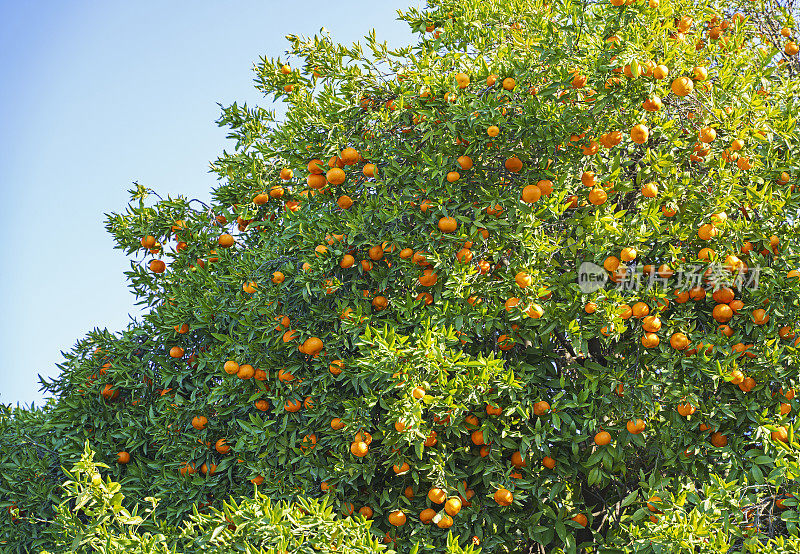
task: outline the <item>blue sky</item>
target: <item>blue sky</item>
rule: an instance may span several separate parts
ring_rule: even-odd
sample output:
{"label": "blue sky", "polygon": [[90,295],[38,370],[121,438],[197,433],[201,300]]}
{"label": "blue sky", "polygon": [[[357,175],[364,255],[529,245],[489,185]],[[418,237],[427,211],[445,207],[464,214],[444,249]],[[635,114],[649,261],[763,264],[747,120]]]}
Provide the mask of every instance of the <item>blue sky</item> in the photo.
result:
{"label": "blue sky", "polygon": [[287,47],[286,34],[313,35],[324,25],[337,41],[349,44],[373,29],[393,46],[405,46],[414,39],[406,24],[395,20],[397,8],[425,5],[421,0],[344,0],[333,3],[317,0],[296,2],[260,1],[129,2],[47,1],[15,2],[0,0],[0,225],[5,241],[0,263],[0,403],[41,403],[37,374],[55,376],[64,352],[94,326],[116,330],[126,327],[130,315],[139,314],[121,273],[130,266],[104,229],[104,213],[124,210],[132,180],[153,188],[163,196],[182,194],[207,201],[216,182],[207,165],[225,148],[233,149],[225,138],[226,130],[216,126],[220,103],[267,104],[252,86],[252,66],[260,55],[281,56]]}

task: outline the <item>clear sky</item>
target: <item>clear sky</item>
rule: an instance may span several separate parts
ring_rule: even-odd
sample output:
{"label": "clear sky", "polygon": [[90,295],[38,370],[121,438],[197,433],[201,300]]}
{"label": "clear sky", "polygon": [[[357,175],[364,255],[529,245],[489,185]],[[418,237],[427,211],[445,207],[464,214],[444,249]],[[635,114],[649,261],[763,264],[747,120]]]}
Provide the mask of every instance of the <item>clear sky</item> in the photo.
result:
{"label": "clear sky", "polygon": [[220,103],[268,104],[252,86],[252,66],[259,56],[280,57],[287,49],[286,34],[312,35],[325,26],[335,40],[348,44],[363,37],[371,27],[392,46],[405,46],[415,39],[405,22],[396,21],[396,9],[426,4],[421,0],[307,0],[293,1],[197,0],[190,2],[44,1],[16,2],[0,0],[0,227],[4,243],[0,257],[0,403],[42,404],[37,375],[56,376],[62,355],[93,327],[121,330],[138,310],[121,274],[130,266],[104,229],[104,213],[124,210],[133,180],[154,189],[163,196],[182,194],[207,201],[217,180],[208,171],[209,162],[230,145],[225,139],[226,129],[216,127]]}

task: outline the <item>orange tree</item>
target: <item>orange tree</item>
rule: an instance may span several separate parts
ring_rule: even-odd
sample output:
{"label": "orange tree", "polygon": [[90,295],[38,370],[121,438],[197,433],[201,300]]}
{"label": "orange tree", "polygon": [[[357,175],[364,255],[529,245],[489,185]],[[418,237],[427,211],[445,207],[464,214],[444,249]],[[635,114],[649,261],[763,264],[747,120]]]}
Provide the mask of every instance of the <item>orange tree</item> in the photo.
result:
{"label": "orange tree", "polygon": [[[730,8],[717,2],[484,0],[437,0],[399,14],[421,38],[416,45],[393,51],[370,34],[363,45],[342,46],[323,36],[291,37],[286,59],[262,59],[257,68],[257,88],[288,107],[281,121],[269,110],[233,104],[220,117],[237,146],[211,165],[220,180],[210,205],[180,197],[164,200],[138,185],[126,212],[108,216],[108,230],[134,260],[126,278],[148,312],[122,333],[92,332],[68,356],[60,376],[44,386],[56,395],[46,422],[66,459],[78,456],[87,437],[136,502],[159,491],[161,518],[179,522],[194,504],[204,509],[230,494],[244,494],[254,484],[272,499],[327,495],[342,513],[374,519],[371,530],[402,552],[417,544],[436,549],[452,534],[489,552],[575,550],[582,545],[644,551],[674,540],[685,514],[695,514],[684,538],[702,549],[719,540],[736,547],[796,535],[794,417],[797,380],[798,249],[797,35],[791,9],[757,1]],[[708,514],[720,530],[709,543]]]}

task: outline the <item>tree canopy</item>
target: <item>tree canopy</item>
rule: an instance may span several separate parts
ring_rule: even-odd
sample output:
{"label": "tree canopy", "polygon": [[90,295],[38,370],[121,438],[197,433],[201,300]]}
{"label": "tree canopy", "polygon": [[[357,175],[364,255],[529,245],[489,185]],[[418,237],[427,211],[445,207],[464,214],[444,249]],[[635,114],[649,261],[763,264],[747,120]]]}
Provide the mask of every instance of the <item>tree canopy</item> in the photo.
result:
{"label": "tree canopy", "polygon": [[342,46],[324,32],[312,37],[290,36],[286,57],[261,59],[256,68],[256,88],[288,109],[280,121],[270,109],[234,104],[223,109],[219,123],[236,143],[210,166],[219,179],[210,204],[182,197],[164,199],[137,183],[126,211],[108,214],[107,229],[132,261],[125,278],[146,312],[123,331],[95,330],[75,345],[56,379],[42,383],[56,397],[45,410],[4,419],[2,443],[27,445],[0,456],[0,488],[12,522],[0,536],[17,548],[46,545],[60,480],[19,480],[76,462],[88,441],[133,506],[157,495],[159,519],[177,527],[193,510],[216,511],[227,497],[251,496],[253,487],[276,503],[321,497],[342,516],[372,520],[367,532],[399,552],[480,546],[484,552],[634,551],[726,552],[730,549],[794,550],[798,545],[796,500],[800,447],[794,437],[800,314],[798,63],[794,7],[767,2],[663,1],[432,0],[426,9],[399,12],[420,41],[394,50],[370,32],[362,45]]}

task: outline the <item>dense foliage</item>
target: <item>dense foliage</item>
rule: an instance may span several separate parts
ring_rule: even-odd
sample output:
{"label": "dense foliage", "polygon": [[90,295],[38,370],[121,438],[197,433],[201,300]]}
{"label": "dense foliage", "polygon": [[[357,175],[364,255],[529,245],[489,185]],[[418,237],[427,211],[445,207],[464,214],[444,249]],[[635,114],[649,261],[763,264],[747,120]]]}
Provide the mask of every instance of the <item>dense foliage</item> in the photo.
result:
{"label": "dense foliage", "polygon": [[[212,552],[218,554],[241,552],[278,554],[288,552],[308,553],[325,552],[345,552],[359,554],[382,552],[393,554],[369,533],[370,522],[362,518],[338,518],[326,501],[300,499],[295,503],[273,503],[263,495],[237,502],[234,498],[208,513],[193,513],[179,530],[152,517],[160,500],[150,497],[145,500],[149,506],[141,511],[146,517],[137,515],[138,506],[131,512],[122,506],[125,498],[121,484],[102,477],[102,470],[108,466],[93,461],[93,453],[87,443],[84,455],[67,473],[70,479],[64,483],[66,499],[58,506],[57,537],[51,550],[114,553],[122,552],[143,554]],[[462,550],[453,542],[446,550],[452,554],[470,554],[472,550]]]}
{"label": "dense foliage", "polygon": [[[56,398],[45,411],[23,416],[42,422],[25,449],[1,458],[0,489],[16,519],[3,535],[14,548],[46,545],[55,513],[53,484],[20,485],[14,472],[51,470],[31,449],[47,448],[67,467],[83,453],[87,438],[135,506],[159,496],[158,518],[175,527],[193,511],[218,509],[222,498],[248,496],[253,485],[274,502],[323,497],[343,515],[359,513],[373,522],[368,530],[398,552],[478,543],[485,552],[606,550],[726,552],[730,549],[793,549],[797,544],[798,444],[794,441],[800,312],[798,223],[800,160],[796,28],[791,8],[758,1],[735,6],[710,0],[676,1],[435,0],[425,9],[400,12],[421,40],[394,51],[370,34],[365,45],[339,46],[329,36],[291,37],[287,59],[262,59],[257,68],[257,88],[288,107],[281,122],[267,109],[232,104],[220,117],[237,146],[211,165],[220,180],[210,205],[183,197],[163,199],[138,184],[127,211],[108,215],[108,231],[133,259],[126,277],[147,313],[123,332],[94,331],[69,352],[60,376],[44,385]],[[0,437],[13,441],[13,424]]]}

